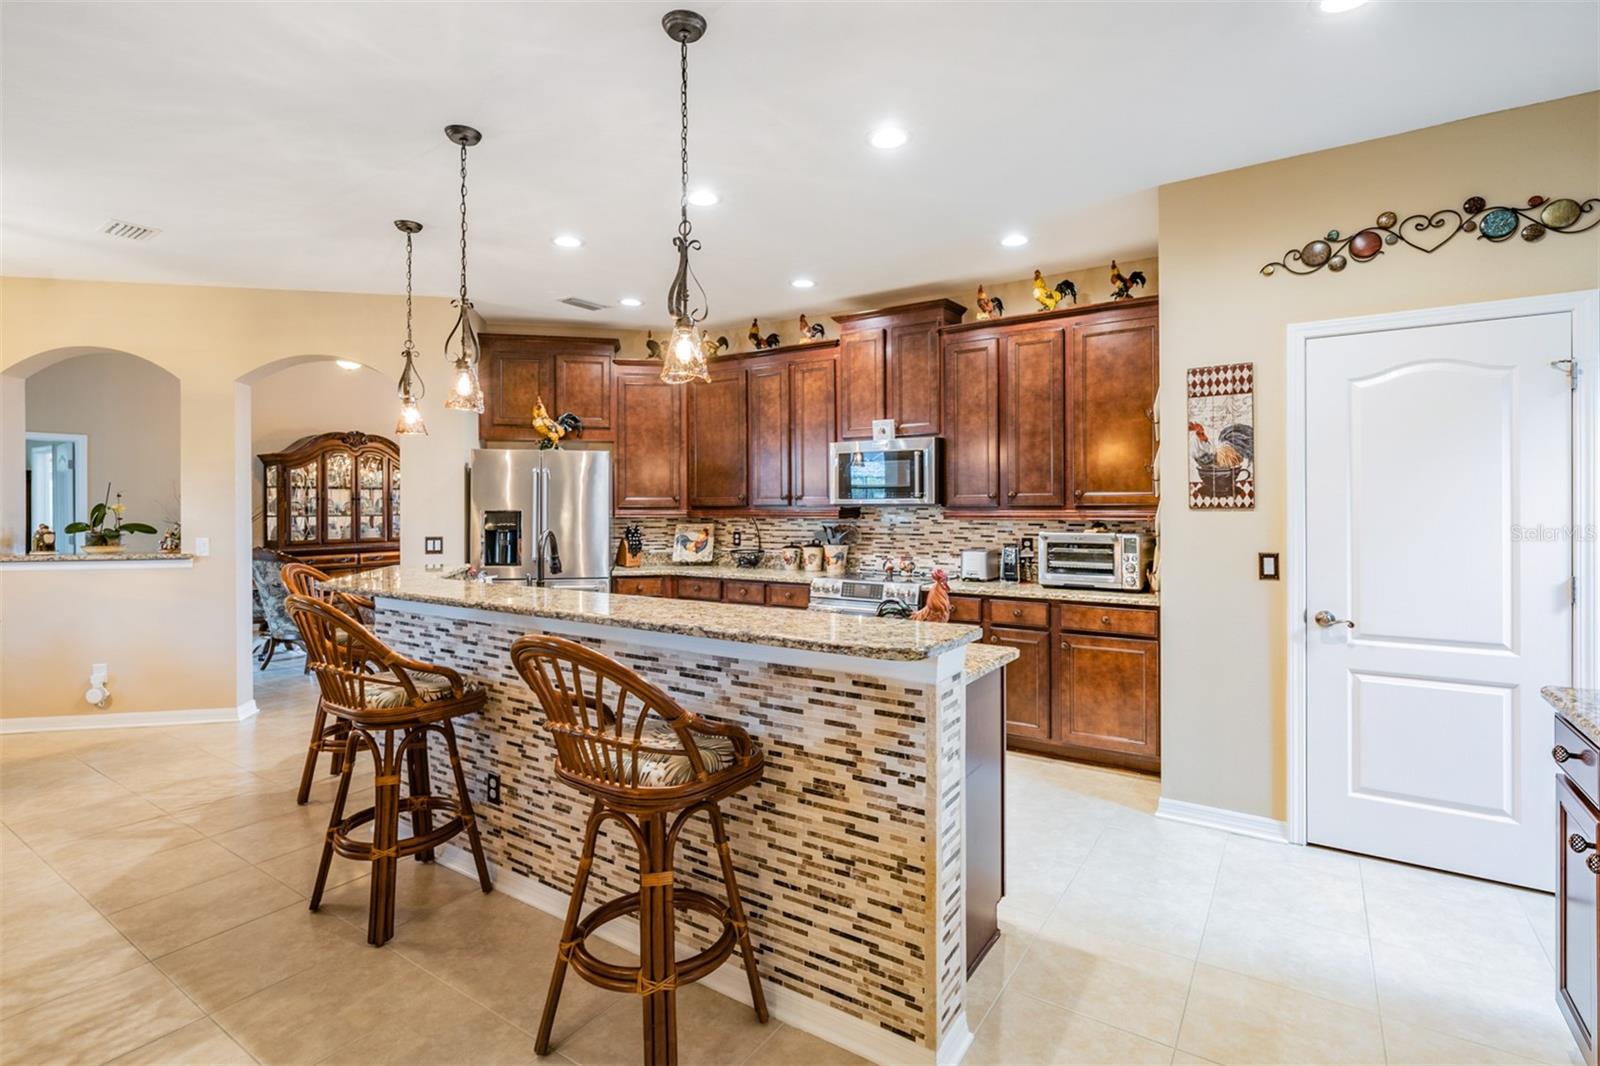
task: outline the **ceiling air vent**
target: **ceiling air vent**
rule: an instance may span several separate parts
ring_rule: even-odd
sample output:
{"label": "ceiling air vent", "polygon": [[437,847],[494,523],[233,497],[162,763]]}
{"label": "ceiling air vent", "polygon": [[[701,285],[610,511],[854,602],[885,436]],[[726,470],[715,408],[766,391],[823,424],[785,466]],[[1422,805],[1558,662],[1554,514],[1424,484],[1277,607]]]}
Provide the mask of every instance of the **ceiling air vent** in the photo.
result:
{"label": "ceiling air vent", "polygon": [[584,310],[594,312],[605,309],[606,305],[574,296],[570,296],[559,301],[560,303]]}
{"label": "ceiling air vent", "polygon": [[100,232],[115,237],[137,241],[143,241],[151,239],[158,235],[161,230],[116,219],[112,219],[103,225]]}

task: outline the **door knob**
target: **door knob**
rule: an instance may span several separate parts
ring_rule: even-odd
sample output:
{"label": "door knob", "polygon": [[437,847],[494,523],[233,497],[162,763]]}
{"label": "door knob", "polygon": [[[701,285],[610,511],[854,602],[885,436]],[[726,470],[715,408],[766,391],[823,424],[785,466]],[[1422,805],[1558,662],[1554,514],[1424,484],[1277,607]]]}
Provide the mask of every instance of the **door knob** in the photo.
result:
{"label": "door knob", "polygon": [[1355,625],[1354,620],[1339,619],[1326,609],[1315,614],[1312,620],[1319,626],[1325,628],[1341,625],[1353,629]]}

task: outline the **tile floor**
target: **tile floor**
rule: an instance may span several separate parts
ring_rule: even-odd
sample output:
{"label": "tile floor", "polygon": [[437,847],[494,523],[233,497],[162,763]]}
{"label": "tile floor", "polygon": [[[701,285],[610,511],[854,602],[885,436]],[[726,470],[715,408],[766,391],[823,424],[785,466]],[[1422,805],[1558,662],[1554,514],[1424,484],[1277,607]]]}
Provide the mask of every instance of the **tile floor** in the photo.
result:
{"label": "tile floor", "polygon": [[[533,1036],[559,929],[556,920],[443,868],[403,863],[395,939],[382,951],[365,945],[365,872],[340,859],[321,914],[305,905],[333,789],[324,775],[305,809],[292,802],[315,694],[293,658],[261,675],[258,719],[235,725],[8,736],[0,747],[0,1062],[251,1063],[534,1062]],[[1008,765],[1009,873],[1003,938],[970,983],[969,1018],[977,1033],[967,1063],[1575,1063],[1551,990],[1552,911],[1550,897],[1317,849],[1291,848],[1155,820],[1156,783],[1144,778],[1015,755]],[[757,1025],[747,1008],[697,986],[680,996],[684,1063],[819,1064],[860,1061],[795,1028]],[[582,1065],[638,1061],[636,1001],[568,981],[549,1061]]]}

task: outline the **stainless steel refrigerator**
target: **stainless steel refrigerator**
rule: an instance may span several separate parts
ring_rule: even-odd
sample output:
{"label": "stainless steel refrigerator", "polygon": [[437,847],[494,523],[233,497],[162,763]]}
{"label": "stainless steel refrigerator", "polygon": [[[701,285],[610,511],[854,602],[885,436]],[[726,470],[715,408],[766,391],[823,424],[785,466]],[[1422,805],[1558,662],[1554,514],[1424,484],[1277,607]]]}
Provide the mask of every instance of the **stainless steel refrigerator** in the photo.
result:
{"label": "stainless steel refrigerator", "polygon": [[469,474],[470,510],[468,532],[472,563],[495,580],[603,591],[608,588],[613,546],[611,542],[612,479],[611,454],[605,450],[478,449],[472,452]]}

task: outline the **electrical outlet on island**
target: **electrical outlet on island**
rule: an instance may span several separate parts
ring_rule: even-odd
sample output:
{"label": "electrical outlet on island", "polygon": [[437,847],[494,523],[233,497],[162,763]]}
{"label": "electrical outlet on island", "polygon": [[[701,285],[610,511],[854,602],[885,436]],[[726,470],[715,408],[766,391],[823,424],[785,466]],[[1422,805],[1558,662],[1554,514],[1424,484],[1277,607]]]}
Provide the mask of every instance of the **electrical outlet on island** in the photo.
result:
{"label": "electrical outlet on island", "polygon": [[485,787],[485,799],[487,803],[498,806],[501,802],[501,779],[497,773],[491,773],[487,775]]}
{"label": "electrical outlet on island", "polygon": [[742,543],[742,531],[736,530],[732,533],[732,543],[734,548],[739,548]]}

